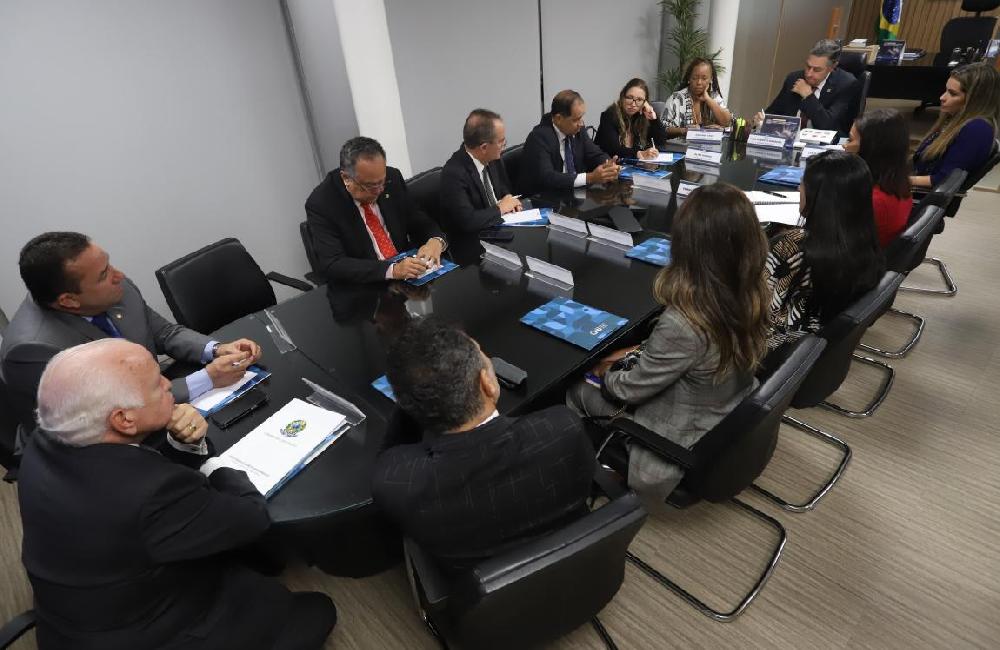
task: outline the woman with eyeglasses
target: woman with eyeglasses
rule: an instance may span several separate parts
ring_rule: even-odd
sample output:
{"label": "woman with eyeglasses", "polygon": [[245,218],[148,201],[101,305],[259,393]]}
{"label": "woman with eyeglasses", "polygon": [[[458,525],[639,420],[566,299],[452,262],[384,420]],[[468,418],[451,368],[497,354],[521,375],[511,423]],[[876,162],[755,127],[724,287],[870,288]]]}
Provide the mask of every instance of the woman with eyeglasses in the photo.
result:
{"label": "woman with eyeglasses", "polygon": [[662,119],[669,137],[685,137],[689,128],[712,128],[721,129],[729,126],[733,116],[727,108],[721,93],[716,70],[713,63],[708,59],[699,57],[690,61],[685,70],[682,81],[677,90],[668,98]]}
{"label": "woman with eyeglasses", "polygon": [[595,141],[600,148],[611,157],[617,156],[619,160],[628,159],[646,159],[655,158],[658,154],[657,146],[661,146],[666,142],[667,136],[663,126],[657,119],[657,115],[648,101],[649,93],[646,81],[634,77],[621,90],[619,100],[612,104],[602,113]]}

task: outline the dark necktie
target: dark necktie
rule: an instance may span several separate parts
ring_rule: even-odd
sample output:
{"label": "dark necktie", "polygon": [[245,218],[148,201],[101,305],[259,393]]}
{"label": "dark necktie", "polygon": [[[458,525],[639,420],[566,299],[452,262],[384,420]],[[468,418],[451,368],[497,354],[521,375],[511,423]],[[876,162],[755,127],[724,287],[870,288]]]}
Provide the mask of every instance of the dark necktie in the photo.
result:
{"label": "dark necktie", "polygon": [[497,205],[497,201],[488,172],[487,167],[484,167],[482,173],[482,179],[488,203],[491,207]]}
{"label": "dark necktie", "polygon": [[575,162],[571,140],[569,136],[567,136],[564,141],[565,157],[565,167],[566,173],[576,174]]}
{"label": "dark necktie", "polygon": [[106,313],[102,313],[91,317],[91,323],[97,327],[111,338],[119,338],[122,336],[114,326]]}

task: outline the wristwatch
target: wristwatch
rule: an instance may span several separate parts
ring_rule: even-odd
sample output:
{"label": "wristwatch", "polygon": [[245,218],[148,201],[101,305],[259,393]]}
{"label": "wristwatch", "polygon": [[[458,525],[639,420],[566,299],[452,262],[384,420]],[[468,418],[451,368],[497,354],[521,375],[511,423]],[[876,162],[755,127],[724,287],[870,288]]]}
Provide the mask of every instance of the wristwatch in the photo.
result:
{"label": "wristwatch", "polygon": [[218,351],[221,345],[222,345],[221,342],[216,342],[212,347],[211,349],[213,358],[217,358],[218,356]]}

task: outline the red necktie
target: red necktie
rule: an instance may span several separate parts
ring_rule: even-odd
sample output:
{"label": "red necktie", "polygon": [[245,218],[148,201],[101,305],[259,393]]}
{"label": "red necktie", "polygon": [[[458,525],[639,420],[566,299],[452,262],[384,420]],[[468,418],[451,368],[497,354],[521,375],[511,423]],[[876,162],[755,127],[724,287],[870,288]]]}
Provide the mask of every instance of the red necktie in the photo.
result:
{"label": "red necktie", "polygon": [[370,204],[362,204],[366,226],[373,236],[383,260],[396,256],[397,252],[386,230],[382,225],[378,217],[375,213]]}

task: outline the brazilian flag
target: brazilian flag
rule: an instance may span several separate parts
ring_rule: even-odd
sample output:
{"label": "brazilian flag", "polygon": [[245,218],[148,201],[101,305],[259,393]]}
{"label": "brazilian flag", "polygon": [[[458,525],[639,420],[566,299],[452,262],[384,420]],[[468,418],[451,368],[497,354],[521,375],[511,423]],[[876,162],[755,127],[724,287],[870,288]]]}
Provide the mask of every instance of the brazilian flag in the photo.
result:
{"label": "brazilian flag", "polygon": [[881,7],[878,30],[878,41],[882,42],[886,40],[898,40],[899,29],[899,25],[902,9],[902,0],[883,0]]}

